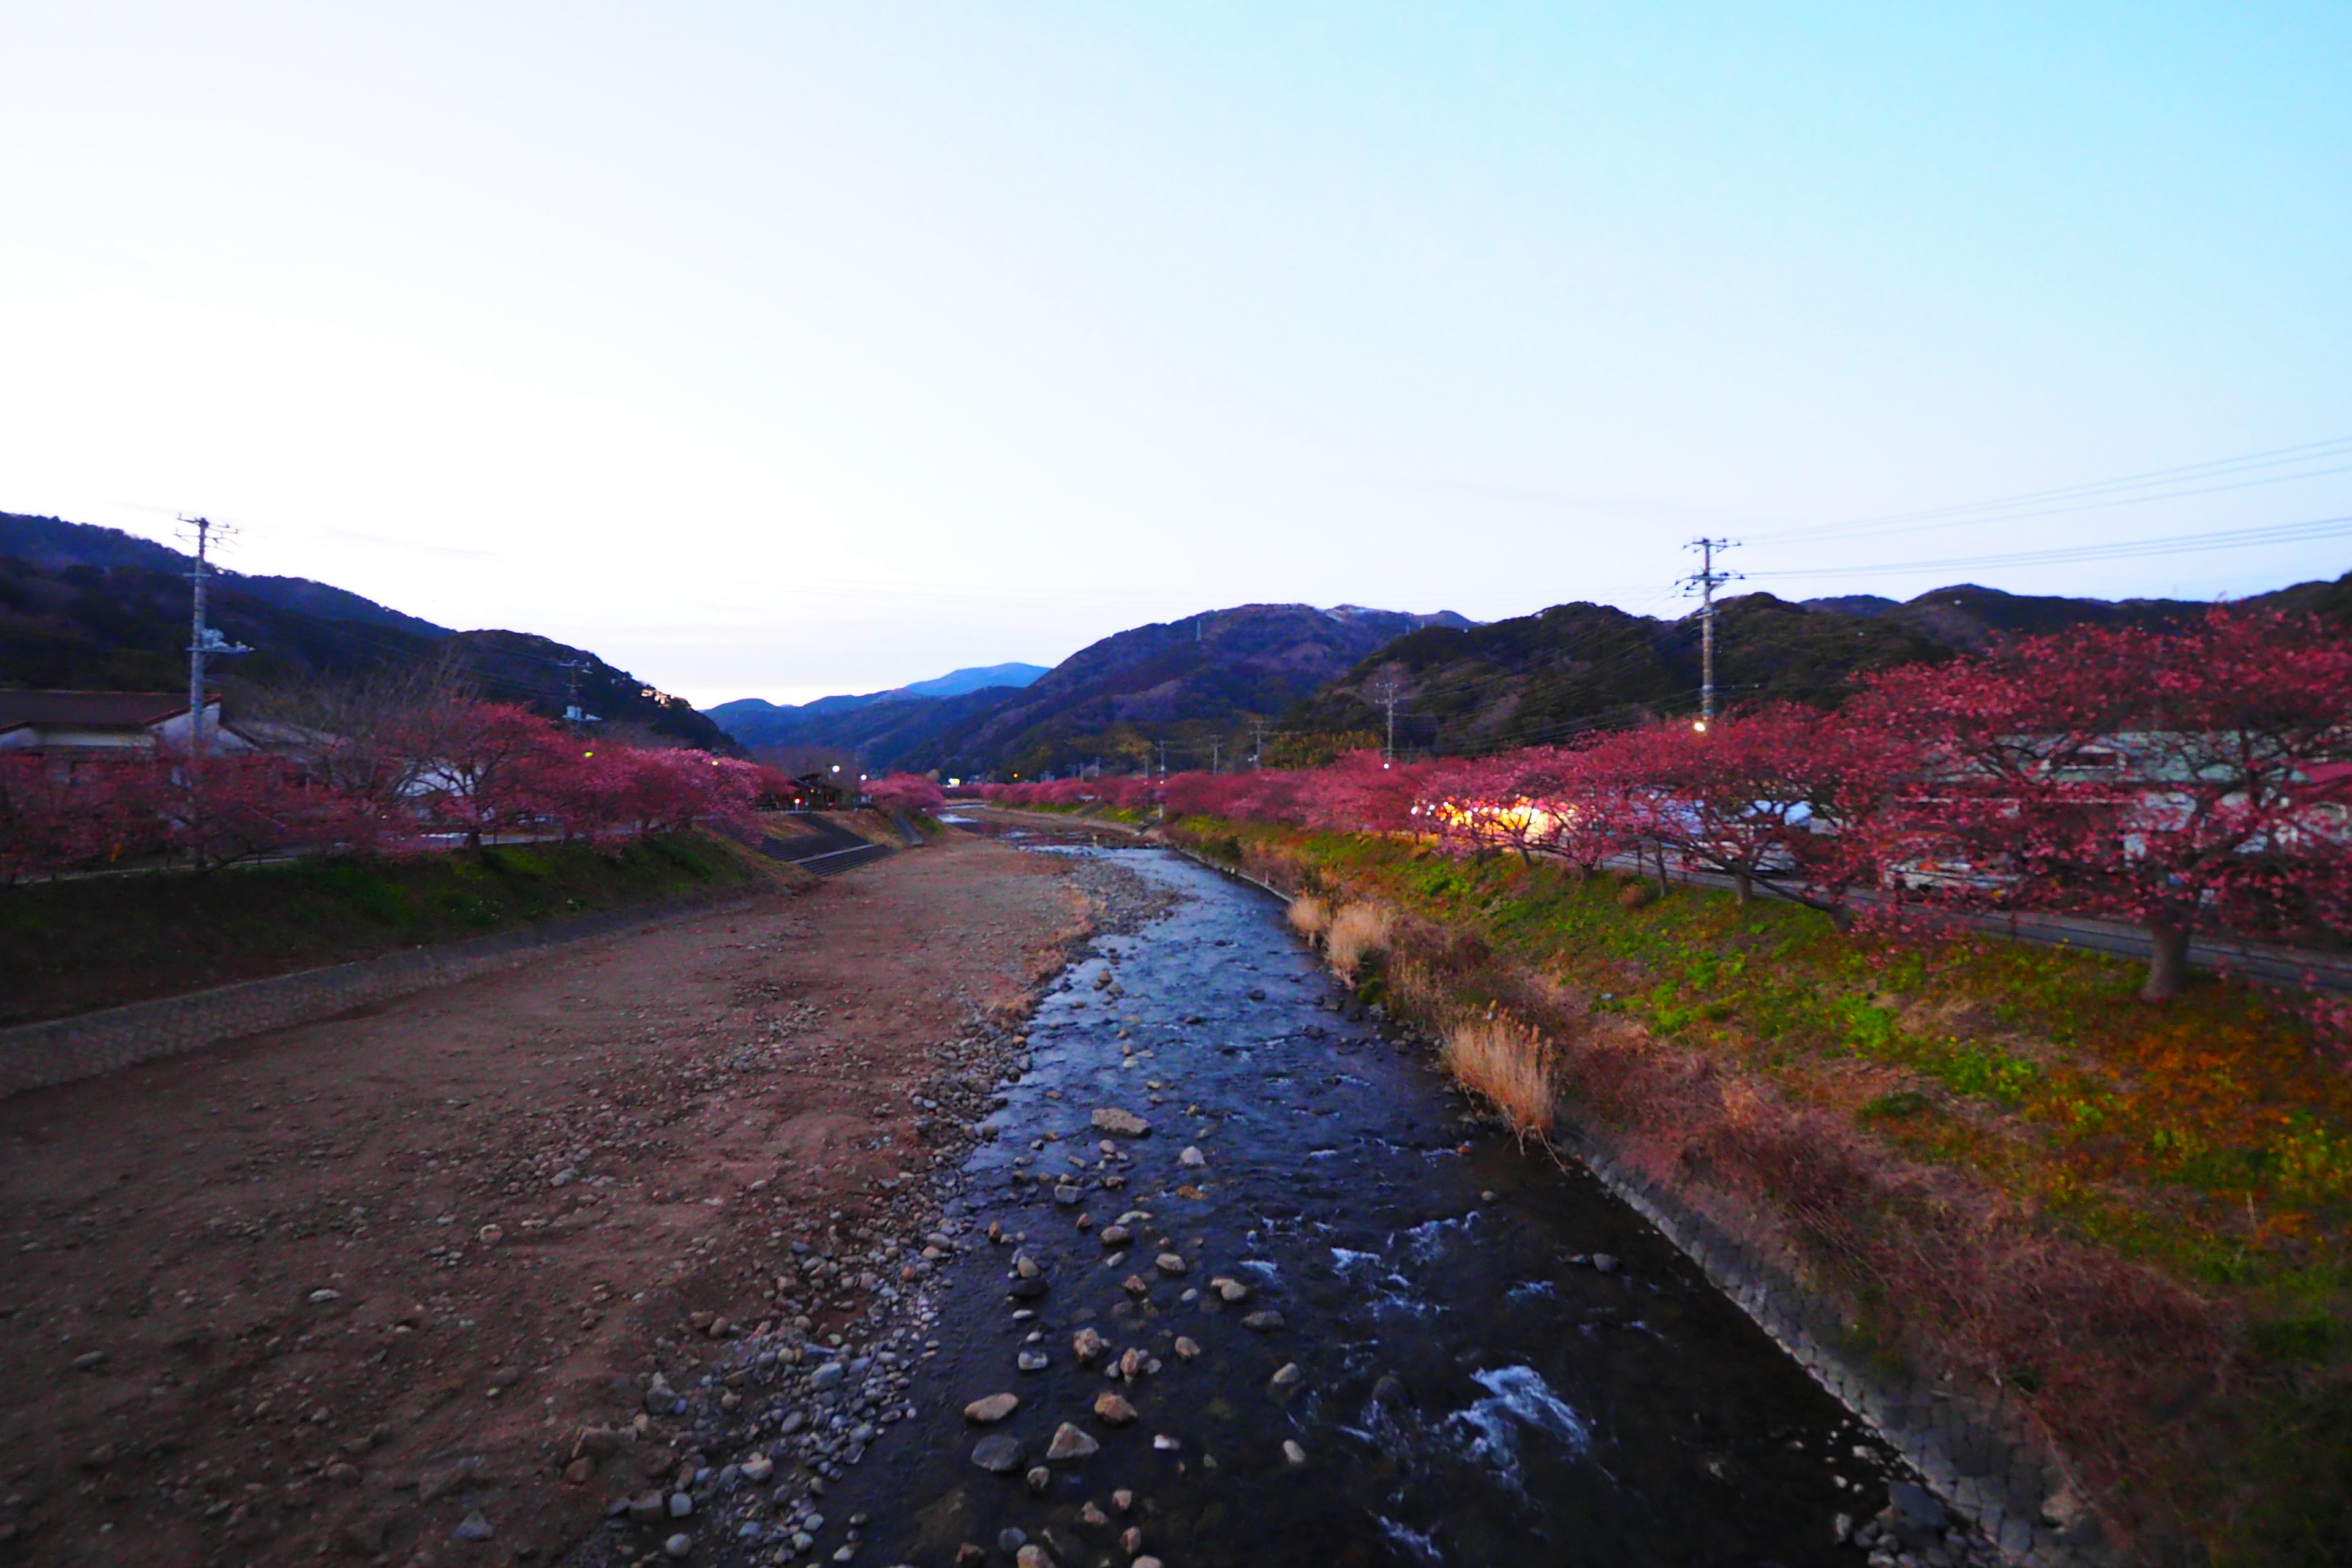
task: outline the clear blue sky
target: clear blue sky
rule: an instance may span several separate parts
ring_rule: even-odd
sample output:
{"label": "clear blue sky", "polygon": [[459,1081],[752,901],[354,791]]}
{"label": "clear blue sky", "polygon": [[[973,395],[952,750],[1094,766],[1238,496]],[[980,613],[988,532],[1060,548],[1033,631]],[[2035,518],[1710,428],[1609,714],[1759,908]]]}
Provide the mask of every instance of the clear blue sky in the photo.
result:
{"label": "clear blue sky", "polygon": [[322,577],[455,626],[515,625],[586,646],[698,700],[873,689],[978,662],[1055,659],[1118,627],[1244,600],[1345,601],[1495,618],[1586,596],[1655,610],[1697,531],[1748,540],[1733,558],[1778,593],[1915,592],[1968,577],[2022,591],[2214,596],[2346,570],[2347,536],[2121,560],[1910,567],[2352,515],[2352,447],[2070,506],[1965,513],[1927,531],[1829,527],[2352,437],[2352,7],[2318,5],[13,5],[0,38],[0,505],[164,534],[181,510],[242,522],[233,564]]}

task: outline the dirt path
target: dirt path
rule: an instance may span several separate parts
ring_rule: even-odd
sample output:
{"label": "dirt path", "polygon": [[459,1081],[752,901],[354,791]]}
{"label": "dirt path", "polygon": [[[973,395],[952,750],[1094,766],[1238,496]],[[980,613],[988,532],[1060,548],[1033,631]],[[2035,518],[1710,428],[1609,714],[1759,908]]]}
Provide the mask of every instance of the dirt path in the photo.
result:
{"label": "dirt path", "polygon": [[1093,918],[1087,894],[1046,859],[954,833],[939,843],[772,903],[553,955],[524,970],[113,1077],[0,1102],[0,1559],[60,1563],[549,1563],[592,1521],[617,1484],[679,1462],[636,1430],[580,1448],[580,1431],[625,1427],[654,1366],[679,1381],[739,1332],[795,1322],[822,1335],[893,1283],[887,1268],[847,1260],[849,1237],[889,1257],[893,1196],[978,1119],[1033,987]]}

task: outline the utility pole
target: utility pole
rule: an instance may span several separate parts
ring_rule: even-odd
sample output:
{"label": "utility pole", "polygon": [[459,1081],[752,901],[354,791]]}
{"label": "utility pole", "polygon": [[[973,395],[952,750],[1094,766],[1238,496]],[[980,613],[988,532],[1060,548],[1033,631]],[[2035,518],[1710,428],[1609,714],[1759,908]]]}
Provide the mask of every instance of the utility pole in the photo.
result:
{"label": "utility pole", "polygon": [[246,646],[228,643],[219,633],[207,626],[205,617],[208,542],[215,527],[205,517],[179,520],[196,531],[196,547],[190,578],[193,587],[189,677],[190,753],[192,767],[204,752],[205,696],[204,686],[205,661],[210,656],[237,654],[251,650]]}
{"label": "utility pole", "polygon": [[1160,776],[1164,780],[1168,775],[1167,758],[1167,742],[1164,739],[1156,742],[1159,753],[1159,765]]}
{"label": "utility pole", "polygon": [[1251,760],[1253,768],[1262,770],[1263,766],[1263,742],[1266,732],[1263,722],[1253,726],[1253,745]]}
{"label": "utility pole", "polygon": [[1391,679],[1384,679],[1374,690],[1384,706],[1386,714],[1386,742],[1384,751],[1384,762],[1393,762],[1394,755],[1396,707],[1400,694],[1397,683]]}
{"label": "utility pole", "polygon": [[1712,566],[1715,552],[1735,547],[1735,541],[1701,537],[1685,547],[1698,551],[1702,556],[1702,570],[1682,581],[1685,593],[1696,591],[1702,598],[1703,680],[1702,687],[1702,716],[1696,727],[1703,733],[1715,718],[1715,691],[1714,670],[1715,625],[1714,589],[1718,585],[1739,578],[1739,573],[1718,572]]}
{"label": "utility pole", "polygon": [[1220,770],[1222,739],[1213,735],[1211,739],[1212,753],[1212,773],[1215,775]]}

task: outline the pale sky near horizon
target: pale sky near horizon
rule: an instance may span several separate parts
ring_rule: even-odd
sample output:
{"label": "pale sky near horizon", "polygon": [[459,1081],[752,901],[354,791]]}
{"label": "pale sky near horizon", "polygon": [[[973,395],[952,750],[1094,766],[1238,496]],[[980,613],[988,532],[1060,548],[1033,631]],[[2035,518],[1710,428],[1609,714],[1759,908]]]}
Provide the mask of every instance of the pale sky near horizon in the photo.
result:
{"label": "pale sky near horizon", "polygon": [[[1667,615],[1695,534],[1736,536],[1751,588],[1904,596],[1963,579],[2023,592],[2217,597],[2352,567],[2352,9],[2340,5],[32,5],[0,2],[0,506],[168,537],[179,511],[239,523],[228,565],[318,577],[453,626],[514,626],[582,646],[697,702],[881,689],[966,665],[1056,659],[1120,627],[1244,601],[1349,602],[1496,618],[1584,597]],[[2202,465],[2205,470],[2005,507],[1916,514]],[[2218,548],[2118,556],[2114,546],[2244,533]]]}

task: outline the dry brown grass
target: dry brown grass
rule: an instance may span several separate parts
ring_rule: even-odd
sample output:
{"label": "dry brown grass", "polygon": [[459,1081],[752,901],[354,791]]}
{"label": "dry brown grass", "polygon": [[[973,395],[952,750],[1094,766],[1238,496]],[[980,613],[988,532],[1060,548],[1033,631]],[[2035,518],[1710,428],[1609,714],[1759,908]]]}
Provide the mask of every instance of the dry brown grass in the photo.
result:
{"label": "dry brown grass", "polygon": [[1326,950],[1330,965],[1343,979],[1352,984],[1357,980],[1365,958],[1373,954],[1386,955],[1390,949],[1395,924],[1395,910],[1383,904],[1357,902],[1342,905],[1331,918]]}
{"label": "dry brown grass", "polygon": [[1298,933],[1311,941],[1320,939],[1330,927],[1332,917],[1330,907],[1321,899],[1311,896],[1302,896],[1293,900],[1287,909],[1287,921]]}
{"label": "dry brown grass", "polygon": [[1521,1137],[1549,1135],[1553,1124],[1554,1091],[1549,1053],[1542,1039],[1523,1025],[1507,1018],[1473,1017],[1446,1026],[1442,1058],[1447,1068],[1470,1092],[1489,1103]]}

